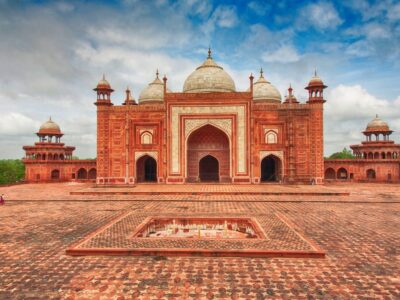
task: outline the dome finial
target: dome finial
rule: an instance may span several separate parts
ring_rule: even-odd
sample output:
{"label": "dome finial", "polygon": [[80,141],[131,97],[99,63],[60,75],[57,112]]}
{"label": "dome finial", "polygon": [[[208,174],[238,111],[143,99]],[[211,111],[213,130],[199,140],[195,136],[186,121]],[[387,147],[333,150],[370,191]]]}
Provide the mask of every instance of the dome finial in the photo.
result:
{"label": "dome finial", "polygon": [[260,71],[260,78],[264,78],[263,74],[264,72],[263,73],[263,69],[261,66]]}
{"label": "dome finial", "polygon": [[49,121],[52,121],[51,116],[49,116]]}
{"label": "dome finial", "polygon": [[293,90],[291,86],[291,82],[288,89],[289,93],[289,97],[291,98],[292,96],[292,92]]}
{"label": "dome finial", "polygon": [[105,73],[103,73],[103,75],[102,80],[106,80],[105,77]]}
{"label": "dome finial", "polygon": [[378,114],[376,114],[376,118],[378,118]]}
{"label": "dome finial", "polygon": [[211,48],[209,45],[208,52],[208,58],[211,59],[212,59],[211,52],[212,54]]}
{"label": "dome finial", "polygon": [[314,76],[317,77],[317,68],[315,68],[314,71]]}
{"label": "dome finial", "polygon": [[156,74],[157,79],[159,76],[159,71],[157,67]]}

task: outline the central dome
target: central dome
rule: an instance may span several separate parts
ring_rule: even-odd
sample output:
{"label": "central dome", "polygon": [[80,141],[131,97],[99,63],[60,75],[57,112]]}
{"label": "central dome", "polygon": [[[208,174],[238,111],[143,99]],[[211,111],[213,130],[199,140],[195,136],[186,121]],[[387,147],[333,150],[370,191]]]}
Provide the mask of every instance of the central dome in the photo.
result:
{"label": "central dome", "polygon": [[183,88],[183,92],[196,93],[219,92],[236,92],[235,84],[233,80],[227,72],[225,72],[223,68],[215,63],[211,56],[211,52],[209,49],[209,54],[207,59],[205,60],[203,64],[196,68],[196,70],[189,75],[185,81]]}

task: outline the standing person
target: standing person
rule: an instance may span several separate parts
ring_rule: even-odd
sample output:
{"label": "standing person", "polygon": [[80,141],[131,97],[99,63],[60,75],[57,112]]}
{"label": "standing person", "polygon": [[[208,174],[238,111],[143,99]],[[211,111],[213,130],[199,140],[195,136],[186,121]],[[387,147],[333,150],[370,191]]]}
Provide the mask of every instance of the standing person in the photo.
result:
{"label": "standing person", "polygon": [[4,194],[1,194],[0,197],[0,205],[4,205],[5,203]]}

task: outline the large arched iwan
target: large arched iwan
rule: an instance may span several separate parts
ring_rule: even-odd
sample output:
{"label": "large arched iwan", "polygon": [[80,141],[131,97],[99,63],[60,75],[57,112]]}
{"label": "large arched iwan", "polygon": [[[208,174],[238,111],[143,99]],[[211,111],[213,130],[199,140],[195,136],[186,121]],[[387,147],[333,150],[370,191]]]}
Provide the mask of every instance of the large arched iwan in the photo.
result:
{"label": "large arched iwan", "polygon": [[[212,125],[207,124],[193,131],[188,138],[187,143],[187,181],[192,182],[196,182],[201,181],[200,170],[200,160],[206,156],[210,156],[217,160],[219,172],[218,177],[218,181],[223,182],[231,182],[230,171],[230,153],[229,138],[223,131]],[[209,159],[210,163],[214,164],[215,160]],[[204,164],[203,167],[207,167]]]}

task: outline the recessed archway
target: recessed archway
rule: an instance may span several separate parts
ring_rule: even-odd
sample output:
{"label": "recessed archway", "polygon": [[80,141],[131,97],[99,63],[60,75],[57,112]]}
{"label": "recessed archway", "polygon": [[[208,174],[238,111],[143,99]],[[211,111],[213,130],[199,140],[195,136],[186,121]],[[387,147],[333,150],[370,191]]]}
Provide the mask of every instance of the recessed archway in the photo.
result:
{"label": "recessed archway", "polygon": [[214,157],[210,155],[208,155],[199,160],[199,177],[200,181],[204,182],[209,181],[219,181],[219,164],[218,160]]}
{"label": "recessed archway", "polygon": [[376,179],[376,173],[374,169],[368,169],[366,173],[367,177],[367,179],[374,180]]}
{"label": "recessed archway", "polygon": [[90,180],[96,179],[97,175],[97,172],[95,168],[93,168],[89,170],[88,175],[88,179],[92,179]]}
{"label": "recessed archway", "polygon": [[77,179],[82,180],[86,180],[88,177],[87,170],[83,168],[80,168],[77,173]]}
{"label": "recessed archway", "polygon": [[60,178],[60,171],[57,169],[53,170],[51,172],[51,180],[59,180]]}
{"label": "recessed archway", "polygon": [[332,180],[334,180],[336,178],[336,174],[334,169],[332,168],[327,168],[325,171],[325,179]]}
{"label": "recessed archway", "polygon": [[[208,124],[197,129],[190,134],[187,140],[187,181],[192,182],[196,182],[204,180],[208,181],[212,180],[214,181],[227,182],[231,182],[230,171],[230,144],[228,136],[220,129],[212,125]],[[216,160],[218,167],[218,176],[214,175],[211,177],[215,179],[206,179],[207,176],[201,176],[201,172],[200,168],[203,168],[203,175],[209,171],[214,170],[216,165],[215,160]],[[201,159],[205,159],[201,164],[200,163]],[[208,166],[209,170],[207,168],[207,164],[211,164]]]}
{"label": "recessed archway", "polygon": [[136,174],[137,182],[157,182],[157,164],[156,160],[152,157],[148,155],[144,155],[137,160],[136,165]]}
{"label": "recessed archway", "polygon": [[343,180],[348,179],[348,172],[345,168],[341,167],[343,168],[339,168],[337,172],[337,179],[341,179]]}
{"label": "recessed archway", "polygon": [[262,159],[261,164],[261,182],[276,182],[280,180],[281,168],[281,162],[279,158],[273,155],[269,155]]}

